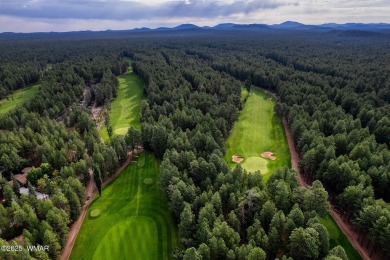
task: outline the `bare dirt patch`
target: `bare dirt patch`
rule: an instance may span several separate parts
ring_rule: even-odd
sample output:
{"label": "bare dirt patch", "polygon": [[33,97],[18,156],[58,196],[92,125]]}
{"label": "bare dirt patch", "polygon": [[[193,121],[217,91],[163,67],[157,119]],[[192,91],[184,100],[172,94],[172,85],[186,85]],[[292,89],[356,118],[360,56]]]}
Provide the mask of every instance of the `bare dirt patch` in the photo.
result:
{"label": "bare dirt patch", "polygon": [[276,160],[276,156],[274,156],[274,154],[272,152],[268,151],[261,153],[261,157],[266,158],[272,160]]}
{"label": "bare dirt patch", "polygon": [[233,155],[232,157],[232,161],[236,163],[239,163],[243,161],[244,159],[245,158],[239,155]]}
{"label": "bare dirt patch", "polygon": [[102,107],[98,107],[96,104],[96,102],[94,102],[92,108],[91,108],[93,119],[93,120],[98,121]]}

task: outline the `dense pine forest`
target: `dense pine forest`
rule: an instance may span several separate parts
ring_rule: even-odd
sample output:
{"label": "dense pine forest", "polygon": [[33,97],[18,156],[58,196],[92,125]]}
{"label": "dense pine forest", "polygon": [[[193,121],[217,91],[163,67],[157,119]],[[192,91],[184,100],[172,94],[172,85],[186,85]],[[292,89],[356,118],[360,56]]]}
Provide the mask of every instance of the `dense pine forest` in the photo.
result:
{"label": "dense pine forest", "polygon": [[[169,206],[178,227],[180,245],[170,254],[176,259],[348,259],[341,246],[330,248],[328,231],[319,221],[318,217],[327,215],[331,205],[340,209],[344,218],[360,232],[359,242],[384,258],[389,257],[390,229],[390,113],[390,43],[388,34],[375,35],[360,33],[282,31],[278,32],[230,31],[213,32],[190,30],[182,32],[158,33],[139,33],[42,36],[27,35],[0,38],[0,99],[11,99],[14,91],[39,82],[41,86],[33,99],[0,116],[0,245],[19,243],[26,245],[51,245],[48,252],[0,252],[3,259],[57,259],[65,243],[70,224],[78,218],[84,201],[85,186],[93,170],[97,185],[112,175],[126,159],[127,150],[139,143],[161,160],[160,185],[169,202]],[[306,188],[298,186],[297,173],[287,167],[276,170],[265,183],[260,173],[248,173],[238,165],[232,170],[224,160],[225,142],[246,101],[241,99],[241,91],[259,87],[273,93],[278,97],[274,112],[287,120],[301,159],[299,166],[304,179],[312,185]],[[103,143],[92,117],[90,106],[108,104],[116,96],[118,83],[116,77],[126,72],[128,65],[143,80],[146,99],[141,105],[141,133],[131,127],[126,136],[112,136],[109,142]],[[27,177],[28,195],[20,193],[20,185],[15,176],[27,167],[32,167]],[[36,192],[47,195],[48,199],[39,199]]]}

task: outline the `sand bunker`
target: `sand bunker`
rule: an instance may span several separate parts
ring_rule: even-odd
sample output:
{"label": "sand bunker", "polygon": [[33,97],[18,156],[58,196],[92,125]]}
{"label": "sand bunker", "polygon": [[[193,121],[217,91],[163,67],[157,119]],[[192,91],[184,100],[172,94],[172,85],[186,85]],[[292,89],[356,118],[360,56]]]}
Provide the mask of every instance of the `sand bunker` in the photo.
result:
{"label": "sand bunker", "polygon": [[232,157],[232,161],[236,163],[239,163],[243,161],[244,159],[245,158],[239,155],[233,155]]}
{"label": "sand bunker", "polygon": [[272,160],[276,160],[276,156],[273,156],[275,155],[271,152],[267,151],[268,152],[263,152],[261,155],[261,157],[266,158]]}

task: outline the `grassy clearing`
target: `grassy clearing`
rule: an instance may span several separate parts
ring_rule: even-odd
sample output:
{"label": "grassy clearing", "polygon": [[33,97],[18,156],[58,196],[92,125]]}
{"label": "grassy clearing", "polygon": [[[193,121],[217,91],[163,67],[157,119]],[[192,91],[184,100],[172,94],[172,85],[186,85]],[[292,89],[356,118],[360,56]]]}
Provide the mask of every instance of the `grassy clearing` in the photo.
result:
{"label": "grassy clearing", "polygon": [[[118,95],[112,102],[110,112],[109,114],[114,135],[122,135],[126,134],[128,129],[130,125],[136,128],[140,128],[140,110],[141,102],[144,98],[143,89],[143,84],[140,78],[132,72],[131,67],[130,70],[125,74],[119,77],[118,76],[119,84]],[[106,141],[110,140],[105,125],[103,125],[100,131],[101,137]]]}
{"label": "grassy clearing", "polygon": [[40,84],[36,84],[16,91],[12,94],[8,96],[8,100],[7,98],[0,100],[0,114],[2,114],[8,112],[27,101],[32,99],[35,95],[39,88]]}
{"label": "grassy clearing", "polygon": [[[168,209],[167,203],[159,185],[159,164],[152,154],[142,153],[138,159],[138,163],[129,165],[117,178],[104,189],[101,197],[96,197],[90,206],[87,214],[79,233],[71,254],[70,259],[170,259],[172,250],[177,244],[177,231],[175,225]],[[100,209],[100,214],[98,218],[91,218],[90,213],[95,209]]]}
{"label": "grassy clearing", "polygon": [[[246,159],[240,164],[249,171],[260,170],[264,175],[264,179],[267,180],[270,174],[277,168],[291,165],[288,145],[281,119],[274,114],[274,101],[264,92],[256,88],[252,88],[238,120],[235,124],[226,143],[227,152],[225,158],[233,168],[236,164],[230,161],[232,156],[237,154],[241,155]],[[270,150],[278,158],[274,161],[266,159],[260,157],[260,153]]]}
{"label": "grassy clearing", "polygon": [[330,241],[330,248],[332,248],[338,245],[342,246],[344,249],[349,259],[358,260],[358,259],[362,259],[360,255],[350,243],[348,239],[340,229],[336,222],[335,223],[334,219],[329,215],[325,217],[320,217],[320,223],[324,225],[327,229],[329,233]]}

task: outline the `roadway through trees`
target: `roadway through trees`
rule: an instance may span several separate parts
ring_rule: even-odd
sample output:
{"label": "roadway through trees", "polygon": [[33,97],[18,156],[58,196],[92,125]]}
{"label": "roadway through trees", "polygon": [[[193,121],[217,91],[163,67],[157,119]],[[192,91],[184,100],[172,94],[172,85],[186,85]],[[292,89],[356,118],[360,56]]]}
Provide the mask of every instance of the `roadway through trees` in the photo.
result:
{"label": "roadway through trees", "polygon": [[[370,257],[370,255],[367,248],[362,247],[358,241],[358,235],[349,224],[345,223],[342,219],[339,213],[334,210],[332,206],[330,208],[330,212],[333,218],[341,229],[344,234],[348,239],[351,244],[359,253],[363,259],[379,259],[379,256],[374,255]],[[283,117],[282,121],[284,126],[291,155],[291,166],[297,173],[298,178],[300,186],[306,187],[309,186],[305,179],[301,176],[300,171],[298,164],[300,160],[300,156],[296,150],[292,136],[289,127],[285,118]]]}

